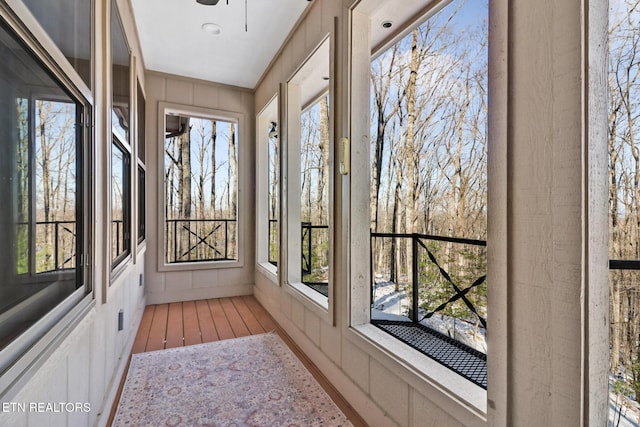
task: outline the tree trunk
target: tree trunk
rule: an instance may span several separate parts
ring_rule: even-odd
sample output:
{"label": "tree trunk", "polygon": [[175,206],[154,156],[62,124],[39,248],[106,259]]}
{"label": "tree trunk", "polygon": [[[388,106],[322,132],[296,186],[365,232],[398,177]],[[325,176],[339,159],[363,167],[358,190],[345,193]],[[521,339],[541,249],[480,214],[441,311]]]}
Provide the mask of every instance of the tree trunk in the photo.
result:
{"label": "tree trunk", "polygon": [[211,136],[211,190],[210,213],[210,219],[216,219],[216,167],[217,169],[216,160],[216,150],[217,128],[217,123],[215,120],[211,120],[211,129],[212,127]]}

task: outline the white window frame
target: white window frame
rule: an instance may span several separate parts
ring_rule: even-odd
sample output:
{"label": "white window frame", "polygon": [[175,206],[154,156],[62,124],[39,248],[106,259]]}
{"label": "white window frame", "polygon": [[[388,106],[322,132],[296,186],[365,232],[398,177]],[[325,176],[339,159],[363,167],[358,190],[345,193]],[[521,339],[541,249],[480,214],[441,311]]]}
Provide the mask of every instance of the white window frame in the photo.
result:
{"label": "white window frame", "polygon": [[[335,100],[334,70],[335,58],[335,29],[327,34],[289,78],[281,91],[285,106],[282,116],[280,153],[282,157],[281,168],[281,182],[286,183],[281,200],[281,220],[280,225],[281,241],[279,269],[286,291],[327,323],[334,324],[334,283],[335,271],[334,204],[335,138],[334,125],[335,107],[329,106],[329,212],[328,216],[329,250],[328,298],[302,283],[301,271],[300,190],[301,185],[300,170],[300,149],[301,115],[305,109],[328,91],[330,100]],[[302,91],[309,68],[322,68],[324,59],[318,56],[328,54],[326,65],[329,71],[329,81],[326,88],[311,95],[304,95],[308,99],[304,103]]]}
{"label": "white window frame", "polygon": [[[244,220],[242,189],[247,187],[246,174],[247,165],[245,164],[243,152],[245,142],[248,141],[244,114],[236,112],[164,102],[159,102],[158,113],[158,146],[163,148],[157,150],[157,195],[157,210],[158,214],[157,225],[157,263],[159,272],[204,270],[226,268],[236,268],[244,266],[244,241],[245,231],[243,226]],[[165,183],[164,172],[165,150],[165,118],[166,114],[175,114],[206,119],[213,119],[237,123],[238,127],[237,141],[238,159],[238,176],[236,224],[237,260],[231,261],[202,261],[171,263],[167,263],[165,259],[165,193],[164,189]]]}
{"label": "white window frame", "polygon": [[[269,215],[268,206],[269,184],[269,164],[271,160],[269,156],[269,126],[274,121],[280,129],[279,111],[280,101],[277,93],[269,101],[256,117],[256,267],[271,283],[279,285],[278,268],[269,262],[269,244],[268,227]],[[282,173],[280,173],[278,189],[279,207],[281,203]],[[278,265],[280,265],[280,258],[281,248],[278,244]],[[281,154],[281,138],[278,138],[279,152]],[[281,223],[279,208],[278,217],[278,222]],[[281,156],[276,160],[280,164]],[[281,234],[279,232],[279,244]]]}

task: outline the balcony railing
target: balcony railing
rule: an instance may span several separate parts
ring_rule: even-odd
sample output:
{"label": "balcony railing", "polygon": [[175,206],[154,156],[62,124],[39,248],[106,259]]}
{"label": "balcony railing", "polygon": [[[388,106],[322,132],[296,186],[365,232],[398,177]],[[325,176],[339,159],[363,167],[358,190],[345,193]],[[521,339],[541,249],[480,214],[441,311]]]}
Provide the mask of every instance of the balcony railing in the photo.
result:
{"label": "balcony railing", "polygon": [[18,273],[22,274],[30,272],[38,274],[75,269],[76,239],[76,221],[38,221],[33,223],[34,227],[31,239],[27,238],[30,222],[18,222],[18,229],[19,241],[29,245],[32,249],[24,248],[19,256],[18,263]]}
{"label": "balcony railing", "polygon": [[165,260],[170,263],[237,260],[236,219],[167,219],[165,223]]}
{"label": "balcony railing", "polygon": [[[309,222],[301,222],[301,271],[302,283],[325,296],[328,296],[328,251],[327,251],[329,239],[328,233],[329,229],[327,225],[315,225]],[[268,258],[268,262],[277,267],[278,245],[278,231],[279,233],[278,220],[268,220],[269,249]]]}
{"label": "balcony railing", "polygon": [[486,364],[486,255],[486,241],[417,234],[371,233],[371,323],[480,386],[486,388],[487,383]]}

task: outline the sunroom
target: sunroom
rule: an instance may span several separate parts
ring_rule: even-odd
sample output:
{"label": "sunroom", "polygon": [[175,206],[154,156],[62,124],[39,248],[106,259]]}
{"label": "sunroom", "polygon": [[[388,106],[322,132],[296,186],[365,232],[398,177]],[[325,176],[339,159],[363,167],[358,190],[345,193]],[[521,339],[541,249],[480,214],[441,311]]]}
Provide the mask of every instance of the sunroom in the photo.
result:
{"label": "sunroom", "polygon": [[[495,426],[638,425],[640,413],[640,300],[638,237],[640,162],[635,141],[638,63],[633,56],[640,36],[640,8],[632,1],[384,0],[102,0],[72,1],[0,0],[0,140],[3,155],[0,159],[0,276],[0,425],[104,426],[112,424],[130,362],[141,352],[179,348],[276,330],[354,425],[389,426]],[[47,411],[48,404],[74,410]]]}

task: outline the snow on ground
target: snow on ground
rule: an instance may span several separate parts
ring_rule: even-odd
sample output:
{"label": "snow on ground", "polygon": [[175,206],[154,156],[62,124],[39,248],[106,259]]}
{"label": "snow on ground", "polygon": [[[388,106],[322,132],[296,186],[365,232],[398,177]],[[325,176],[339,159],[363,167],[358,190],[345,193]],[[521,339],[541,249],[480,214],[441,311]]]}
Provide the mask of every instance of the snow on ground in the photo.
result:
{"label": "snow on ground", "polygon": [[[401,320],[406,321],[411,319],[407,316],[411,303],[410,296],[403,290],[396,290],[396,285],[392,282],[376,283],[374,291],[374,306],[371,313],[372,319],[397,320]],[[428,319],[423,319],[420,323],[486,354],[487,349],[485,336],[486,332],[484,328],[480,327],[477,334],[474,334],[474,326],[468,322],[448,316],[437,314]],[[424,316],[425,312],[421,308],[419,311],[419,318]]]}

